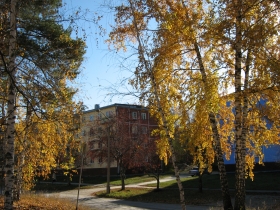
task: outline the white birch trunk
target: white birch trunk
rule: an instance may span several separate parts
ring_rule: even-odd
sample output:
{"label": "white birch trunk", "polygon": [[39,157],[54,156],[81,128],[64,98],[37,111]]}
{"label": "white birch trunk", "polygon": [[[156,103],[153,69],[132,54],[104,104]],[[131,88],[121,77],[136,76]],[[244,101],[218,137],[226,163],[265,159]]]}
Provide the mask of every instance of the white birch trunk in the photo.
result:
{"label": "white birch trunk", "polygon": [[10,7],[10,27],[9,50],[9,61],[8,65],[9,77],[9,86],[8,101],[8,105],[7,116],[8,114],[7,123],[6,148],[5,153],[5,169],[4,167],[5,175],[5,179],[4,200],[4,210],[13,210],[13,198],[14,176],[14,148],[15,126],[16,108],[15,104],[16,102],[15,85],[16,63],[15,65],[16,35],[16,6],[17,0],[11,0]]}
{"label": "white birch trunk", "polygon": [[234,45],[235,53],[235,113],[235,138],[236,148],[235,152],[236,156],[236,172],[235,176],[236,180],[235,187],[236,192],[235,193],[235,202],[234,209],[236,210],[245,209],[245,152],[246,148],[245,142],[244,135],[242,135],[243,127],[243,121],[242,98],[242,88],[241,90],[242,82],[241,74],[242,68],[242,33],[241,29],[242,17],[241,11],[242,5],[242,0],[237,0],[235,6],[237,10],[236,17],[236,26],[235,31],[236,29],[235,46]]}
{"label": "white birch trunk", "polygon": [[[223,200],[223,205],[225,210],[229,210],[234,208],[233,207],[231,201],[231,200],[226,172],[223,156],[223,153],[221,148],[220,137],[218,131],[217,125],[217,121],[214,113],[210,112],[211,113],[208,113],[211,126],[214,138],[215,146],[216,146],[215,151],[215,155],[217,160],[220,178],[221,187]],[[201,54],[197,43],[195,40],[194,46],[197,56],[199,64],[200,70],[202,76],[202,80],[204,84],[205,88],[206,91],[207,89],[207,77],[204,66],[203,64]]]}
{"label": "white birch trunk", "polygon": [[25,122],[26,126],[25,131],[23,138],[23,141],[20,143],[22,144],[24,148],[22,150],[18,155],[18,164],[16,168],[17,174],[16,172],[15,180],[15,184],[14,199],[18,201],[20,199],[22,191],[23,179],[23,168],[25,165],[25,156],[26,152],[25,148],[27,147],[27,137],[29,121],[31,116],[31,113],[28,101],[27,103],[26,118]]}

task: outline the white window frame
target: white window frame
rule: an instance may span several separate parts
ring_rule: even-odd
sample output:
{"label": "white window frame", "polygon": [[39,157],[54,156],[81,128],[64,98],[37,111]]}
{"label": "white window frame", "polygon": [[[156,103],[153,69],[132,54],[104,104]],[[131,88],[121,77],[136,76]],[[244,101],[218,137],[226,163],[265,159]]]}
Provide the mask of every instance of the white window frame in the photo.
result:
{"label": "white window frame", "polygon": [[145,113],[141,113],[141,118],[142,120],[146,120],[147,118],[147,114]]}
{"label": "white window frame", "polygon": [[137,119],[137,112],[132,112],[132,119]]}
{"label": "white window frame", "polygon": [[92,115],[91,114],[89,118],[90,122],[94,121],[94,116]]}

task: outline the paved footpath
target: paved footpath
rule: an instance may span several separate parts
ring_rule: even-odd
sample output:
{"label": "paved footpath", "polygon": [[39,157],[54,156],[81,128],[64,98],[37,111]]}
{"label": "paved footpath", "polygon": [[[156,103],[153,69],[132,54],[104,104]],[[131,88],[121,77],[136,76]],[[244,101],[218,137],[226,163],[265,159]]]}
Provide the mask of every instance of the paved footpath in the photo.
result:
{"label": "paved footpath", "polygon": [[[130,201],[118,199],[106,198],[99,198],[95,196],[92,196],[92,193],[103,190],[105,190],[105,187],[95,187],[91,189],[80,189],[79,198],[79,204],[91,207],[95,210],[113,209],[114,210],[181,210],[181,206],[177,204],[150,203],[142,202]],[[64,198],[68,198],[72,200],[76,201],[77,197],[77,190],[71,190],[58,193],[47,194],[47,196],[52,196]],[[187,205],[186,210],[205,210],[210,209],[215,210],[222,209],[221,204],[213,205],[212,204],[201,206]],[[126,185],[126,187],[141,187],[140,185],[143,185],[151,183],[155,183],[155,181],[150,181],[152,182],[141,183],[138,185]],[[169,177],[171,178],[161,179],[161,183],[162,182],[174,179],[174,177]],[[111,187],[111,189],[120,188],[120,186],[116,187]]]}

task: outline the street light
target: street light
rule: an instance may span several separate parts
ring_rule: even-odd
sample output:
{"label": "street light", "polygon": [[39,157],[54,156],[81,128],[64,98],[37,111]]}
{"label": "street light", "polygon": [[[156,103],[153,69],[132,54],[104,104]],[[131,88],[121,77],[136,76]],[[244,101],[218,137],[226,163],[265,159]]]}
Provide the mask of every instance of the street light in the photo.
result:
{"label": "street light", "polygon": [[[110,128],[108,125],[107,138],[107,151],[108,149],[107,154],[107,180],[106,193],[109,194],[110,194]],[[96,104],[95,107],[96,111],[100,113],[104,116],[109,120],[109,119],[103,112],[102,113],[98,104]]]}

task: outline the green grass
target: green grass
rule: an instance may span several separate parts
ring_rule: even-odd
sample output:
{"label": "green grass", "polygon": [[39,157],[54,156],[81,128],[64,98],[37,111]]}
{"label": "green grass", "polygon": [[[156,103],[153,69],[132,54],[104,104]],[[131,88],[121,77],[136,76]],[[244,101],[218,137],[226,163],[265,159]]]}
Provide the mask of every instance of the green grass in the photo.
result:
{"label": "green grass", "polygon": [[[101,197],[113,198],[129,200],[134,201],[150,202],[167,203],[179,204],[180,202],[179,198],[179,193],[178,189],[174,188],[167,188],[159,190],[150,189],[146,188],[128,188],[125,190],[111,190],[111,194],[106,194],[106,191],[101,191],[94,194],[95,195]],[[185,198],[187,203],[193,205],[202,204],[215,203],[220,200],[221,196],[221,192],[216,190],[208,191],[205,193],[199,193],[197,190],[189,189],[185,192]]]}
{"label": "green grass", "polygon": [[[246,184],[245,182],[246,190],[279,190],[280,192],[280,172],[274,172],[268,173],[260,172],[255,174],[253,182],[250,178],[246,178]],[[202,180],[203,188],[214,189],[220,189],[220,185],[219,176],[218,174],[213,174],[209,175],[204,175],[202,176]],[[183,184],[184,188],[198,188],[198,177],[190,177],[188,178],[182,178],[181,180]],[[175,180],[172,181],[164,182],[159,183],[161,188],[172,187],[177,187],[177,184]],[[235,179],[234,174],[227,174],[230,189],[234,189],[235,188],[234,183],[235,183]],[[157,186],[154,184],[147,185],[151,187],[153,187]]]}
{"label": "green grass", "polygon": [[[160,182],[160,191],[155,190],[155,184],[149,184],[148,186],[153,188],[126,188],[126,190],[112,189],[110,195],[103,191],[94,194],[97,196],[137,201],[151,202],[170,203],[179,204],[179,192],[176,180],[165,182]],[[221,200],[222,197],[220,189],[219,174],[202,175],[203,185],[203,193],[198,192],[198,177],[194,177],[182,178],[181,180],[185,189],[185,198],[187,203],[195,205],[200,204],[216,203]],[[253,181],[248,178],[246,181],[246,190],[280,190],[280,172],[274,172],[272,173],[256,173]],[[60,191],[76,189],[78,186],[73,184],[69,186],[66,184],[54,184],[40,183],[33,190],[42,191]],[[126,185],[129,184],[145,182],[150,181],[155,179],[146,175],[141,176],[135,176],[127,177],[125,181]],[[106,184],[106,177],[91,177],[91,183],[100,184]],[[228,174],[229,187],[234,190],[234,174]],[[120,185],[121,183],[118,176],[118,180],[112,177],[111,185]],[[93,186],[84,186],[81,188],[90,188]],[[231,191],[233,197],[235,191]]]}
{"label": "green grass", "polygon": [[[125,183],[126,184],[133,184],[138,183],[155,180],[156,179],[147,175],[128,175],[130,176],[126,176]],[[86,177],[82,177],[82,183],[91,184],[95,184],[93,185],[100,184],[106,184],[107,180],[107,177],[105,176],[94,176],[90,177],[88,176],[84,176]],[[121,183],[120,176],[111,176],[110,179],[110,184],[113,185],[121,185]],[[63,182],[67,183],[67,178],[64,176],[57,176],[57,182]],[[79,177],[75,175],[75,176],[72,177],[72,181],[70,182],[77,183],[79,182]],[[163,178],[171,175],[169,174],[160,175],[162,176],[160,177]]]}
{"label": "green grass", "polygon": [[[126,188],[126,190],[111,190],[111,194],[107,194],[103,191],[95,193],[96,196],[113,198],[129,200],[134,201],[151,202],[170,203],[179,204],[179,193],[177,184],[176,180],[165,182],[161,182],[160,185],[161,189],[159,191],[149,188]],[[200,193],[198,189],[198,177],[190,177],[181,179],[185,190],[185,197],[186,201],[189,205],[206,204],[212,203],[214,204],[222,200],[222,195],[220,189],[219,174],[213,174],[209,175],[202,175],[203,183],[203,193]],[[280,172],[275,172],[273,173],[256,173],[253,181],[249,179],[246,180],[246,190],[280,190]],[[231,189],[234,189],[234,174],[228,174],[229,185]],[[233,190],[230,192],[232,197],[234,197],[234,192]],[[150,187],[155,187],[155,184],[146,185]],[[252,192],[246,194],[257,194]],[[276,195],[274,194],[264,193],[270,195]]]}
{"label": "green grass", "polygon": [[[54,192],[70,190],[76,189],[79,185],[75,184],[72,183],[78,183],[78,177],[74,176],[71,182],[72,184],[68,185],[67,180],[65,176],[57,176],[57,182],[51,183],[47,183],[43,181],[41,182],[37,182],[35,187],[31,190],[37,191]],[[81,186],[81,188],[85,189],[86,188],[90,188],[93,186],[84,186],[84,183],[88,184],[97,185],[106,185],[107,179],[105,176],[97,176],[93,177],[83,177],[83,182]],[[134,184],[144,182],[153,181],[156,179],[147,175],[143,175],[141,176],[127,176],[125,180],[126,185],[130,184]],[[119,176],[112,176],[110,179],[110,185],[113,186],[119,186],[121,185],[121,181]],[[170,174],[166,174],[161,176],[161,179],[165,177],[170,176]],[[58,182],[64,184],[57,184]],[[52,181],[48,180],[46,181],[50,182]]]}

